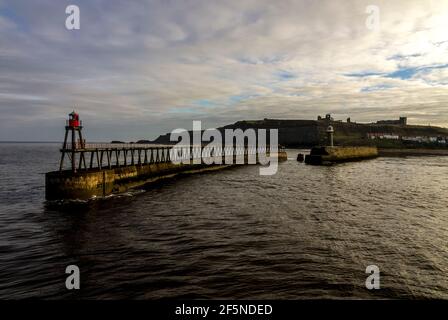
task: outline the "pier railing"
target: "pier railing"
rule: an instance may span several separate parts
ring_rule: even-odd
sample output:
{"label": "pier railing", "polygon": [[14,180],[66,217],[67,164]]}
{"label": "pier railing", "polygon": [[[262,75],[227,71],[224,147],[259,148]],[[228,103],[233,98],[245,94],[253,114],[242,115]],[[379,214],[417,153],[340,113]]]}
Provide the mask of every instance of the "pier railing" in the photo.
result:
{"label": "pier railing", "polygon": [[166,147],[173,147],[173,145],[150,144],[126,143],[85,143],[82,145],[79,143],[77,143],[77,147],[81,148],[84,147],[84,149],[106,149],[117,148],[122,149],[127,148],[125,149],[140,148],[145,148]]}
{"label": "pier railing", "polygon": [[256,163],[258,158],[269,156],[271,151],[275,153],[283,151],[283,147],[272,148],[268,145],[262,146],[239,145],[229,146],[210,146],[192,145],[188,146],[176,145],[136,144],[127,143],[123,144],[91,143],[83,143],[75,143],[74,148],[61,149],[62,157],[61,155],[60,171],[64,170],[64,157],[67,156],[71,161],[71,170],[74,172],[81,170],[103,169],[133,165],[143,165],[161,163],[206,164],[221,164],[231,162],[235,164]]}

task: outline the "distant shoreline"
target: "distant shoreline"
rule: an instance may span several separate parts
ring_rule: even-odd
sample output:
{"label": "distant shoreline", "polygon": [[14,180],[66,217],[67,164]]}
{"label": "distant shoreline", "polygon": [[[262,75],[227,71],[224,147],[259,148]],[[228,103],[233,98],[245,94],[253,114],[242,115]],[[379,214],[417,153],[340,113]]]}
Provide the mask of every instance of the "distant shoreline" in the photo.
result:
{"label": "distant shoreline", "polygon": [[[0,141],[0,144],[23,144],[27,143],[36,144],[42,143],[47,144],[61,144],[62,146],[63,141]],[[94,143],[109,143],[107,142],[91,142]]]}
{"label": "distant shoreline", "polygon": [[21,143],[37,143],[35,144],[40,143],[61,143],[62,145],[62,141],[0,141],[0,143],[6,144]]}
{"label": "distant shoreline", "polygon": [[408,148],[404,149],[396,148],[380,148],[378,149],[379,153],[379,156],[423,156],[427,155],[440,156],[448,156],[448,149],[436,149],[414,148]]}

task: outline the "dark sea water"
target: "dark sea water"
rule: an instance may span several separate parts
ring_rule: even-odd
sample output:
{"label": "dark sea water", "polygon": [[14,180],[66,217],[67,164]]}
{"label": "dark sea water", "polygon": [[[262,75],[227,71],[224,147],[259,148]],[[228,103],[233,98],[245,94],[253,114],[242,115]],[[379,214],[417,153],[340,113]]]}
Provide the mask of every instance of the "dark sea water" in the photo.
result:
{"label": "dark sea water", "polygon": [[[242,167],[178,178],[150,187],[144,192],[136,192],[108,199],[57,207],[44,203],[44,173],[58,168],[58,144],[4,144],[0,146],[0,298],[15,299],[34,297],[52,299],[68,298],[109,299],[203,298],[292,299],[317,298],[448,298],[448,157],[380,158],[373,160],[322,167],[307,166],[294,160],[298,151],[288,150],[290,160],[279,165],[278,173],[273,176],[260,176],[257,166]],[[81,269],[81,290],[69,291],[65,288],[65,267],[72,263]],[[367,265],[377,265],[381,272],[381,289],[370,291],[365,288]]]}

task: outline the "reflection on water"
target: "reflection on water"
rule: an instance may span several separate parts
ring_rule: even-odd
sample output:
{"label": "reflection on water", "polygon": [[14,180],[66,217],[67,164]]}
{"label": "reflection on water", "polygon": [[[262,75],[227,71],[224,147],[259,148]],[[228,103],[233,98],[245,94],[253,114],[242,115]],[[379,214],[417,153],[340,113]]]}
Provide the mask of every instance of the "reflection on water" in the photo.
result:
{"label": "reflection on water", "polygon": [[[293,299],[302,298],[448,298],[448,208],[446,177],[448,158],[438,157],[381,158],[326,167],[307,166],[294,160],[298,151],[289,150],[290,161],[280,164],[278,173],[273,176],[259,176],[257,166],[242,167],[179,178],[151,186],[147,190],[102,200],[60,206],[44,205],[44,173],[58,167],[57,144],[0,144],[0,298],[40,297],[45,298],[130,298],[151,299],[165,297],[190,298],[265,298]],[[65,290],[65,267],[70,264],[79,265],[81,272],[81,291]],[[381,289],[373,292],[365,289],[365,268],[372,264],[379,265],[381,272]]]}

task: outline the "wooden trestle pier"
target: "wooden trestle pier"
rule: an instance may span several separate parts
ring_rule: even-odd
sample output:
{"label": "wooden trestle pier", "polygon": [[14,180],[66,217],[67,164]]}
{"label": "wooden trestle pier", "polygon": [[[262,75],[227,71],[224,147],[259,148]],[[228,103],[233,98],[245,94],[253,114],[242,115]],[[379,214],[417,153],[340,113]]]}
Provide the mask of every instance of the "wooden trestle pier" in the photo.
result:
{"label": "wooden trestle pier", "polygon": [[[74,173],[78,170],[84,170],[99,169],[125,166],[130,165],[144,165],[154,163],[166,162],[170,161],[170,150],[173,146],[165,146],[141,144],[95,144],[77,143],[74,149],[65,147],[60,150],[61,154],[60,171],[64,170],[64,158],[67,156],[71,161],[71,169]],[[87,164],[86,159],[89,159]]]}
{"label": "wooden trestle pier", "polygon": [[[82,128],[78,114],[72,112],[66,126],[66,131],[63,145],[60,150],[61,156],[59,170],[46,173],[45,178],[46,182],[45,191],[47,200],[85,199],[124,192],[132,188],[138,187],[153,181],[174,176],[178,174],[198,172],[223,168],[234,165],[265,163],[268,158],[280,161],[288,159],[283,148],[271,150],[269,146],[231,145],[215,146],[189,145],[185,146],[177,145],[166,145],[123,143],[116,144],[112,143],[97,144],[93,143],[86,143],[82,136]],[[66,158],[71,161],[65,163]],[[75,140],[77,134],[79,139]],[[70,136],[71,141],[67,141]]]}
{"label": "wooden trestle pier", "polygon": [[[270,146],[224,146],[220,148],[205,146],[183,146],[144,144],[103,144],[77,143],[74,147],[70,148],[63,147],[61,150],[61,158],[59,171],[67,170],[64,166],[64,159],[67,157],[70,161],[71,167],[68,169],[75,173],[78,171],[96,170],[109,169],[136,165],[141,166],[151,164],[178,162],[195,164],[207,163],[207,159],[210,159],[209,164],[213,160],[215,163],[224,164],[229,157],[239,159],[242,165],[251,156],[256,156],[262,154],[269,155]],[[281,146],[279,152],[285,152]]]}

